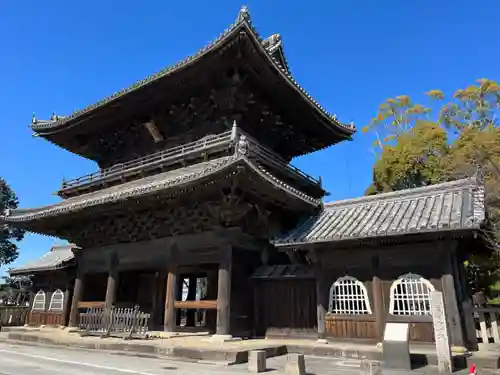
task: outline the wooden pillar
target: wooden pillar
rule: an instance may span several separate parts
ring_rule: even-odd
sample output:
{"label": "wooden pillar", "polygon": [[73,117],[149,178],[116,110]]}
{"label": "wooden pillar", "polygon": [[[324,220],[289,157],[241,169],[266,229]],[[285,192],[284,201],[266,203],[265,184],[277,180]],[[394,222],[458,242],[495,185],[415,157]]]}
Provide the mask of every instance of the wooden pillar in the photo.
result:
{"label": "wooden pillar", "polygon": [[168,266],[168,270],[166,292],[165,304],[164,325],[164,330],[170,332],[174,332],[176,327],[176,313],[175,309],[176,291],[177,282],[178,262],[178,247],[174,244],[170,250],[170,257]]}
{"label": "wooden pillar", "polygon": [[[217,283],[218,285],[217,276],[217,269],[211,269],[207,271],[207,300],[217,300]],[[206,310],[206,328],[210,330],[211,332],[215,332],[216,328],[217,315],[217,311],[213,309]]]}
{"label": "wooden pillar", "polygon": [[443,259],[444,271],[441,278],[443,291],[443,295],[451,338],[451,345],[463,347],[465,344],[458,305],[454,279],[454,266],[453,258],[455,255],[456,242],[443,242],[442,244],[447,247],[443,248]]}
{"label": "wooden pillar", "polygon": [[472,351],[478,351],[478,340],[476,334],[475,322],[473,312],[473,305],[472,298],[469,292],[467,280],[467,272],[464,265],[463,260],[458,258],[456,253],[455,260],[458,270],[458,280],[460,281],[462,293],[462,299],[458,301],[460,311],[462,315],[465,332],[464,333],[464,339],[466,340],[467,348]]}
{"label": "wooden pillar", "polygon": [[154,280],[152,294],[152,308],[151,306],[152,315],[150,321],[151,330],[156,330],[163,325],[162,318],[163,309],[163,305],[162,305],[164,293],[163,289],[165,286],[166,270],[155,272],[154,276]]}
{"label": "wooden pillar", "polygon": [[230,334],[230,305],[231,283],[232,250],[231,246],[226,246],[222,251],[222,258],[219,265],[218,278],[217,309],[217,315],[216,334],[225,336]]}
{"label": "wooden pillar", "polygon": [[372,285],[373,307],[373,313],[375,314],[377,338],[381,342],[383,338],[384,333],[385,319],[385,311],[383,301],[383,292],[382,283],[380,277],[380,269],[379,258],[376,254],[372,259],[372,268],[373,272]]}
{"label": "wooden pillar", "polygon": [[[176,297],[176,301],[182,301],[183,299],[183,295],[185,275],[179,274],[177,271],[176,278],[175,293]],[[180,326],[181,324],[182,313],[183,309],[176,309],[175,314],[176,326]]]}
{"label": "wooden pillar", "polygon": [[107,286],[105,300],[105,307],[108,308],[112,307],[116,300],[116,295],[118,283],[118,272],[117,268],[118,262],[118,258],[117,254],[112,254],[109,261],[109,269],[108,273]]}
{"label": "wooden pillar", "polygon": [[[196,299],[197,283],[197,277],[194,275],[190,275],[188,279],[189,281],[187,298],[185,299],[188,301],[195,301]],[[195,310],[193,309],[187,309],[186,320],[186,326],[189,327],[194,327],[195,325]]]}
{"label": "wooden pillar", "polygon": [[[66,284],[64,292],[64,302],[63,311],[64,315],[63,322],[64,327],[69,325],[69,321],[70,303],[69,303],[71,295],[71,290],[70,285],[71,287],[69,280],[66,280]],[[68,279],[68,274],[66,273],[65,277]]]}
{"label": "wooden pillar", "polygon": [[79,322],[78,321],[79,317],[78,314],[79,310],[78,306],[81,299],[83,295],[83,290],[84,266],[82,260],[81,254],[77,251],[75,254],[77,269],[74,286],[70,313],[68,327],[77,327]]}
{"label": "wooden pillar", "polygon": [[320,264],[316,264],[315,269],[316,294],[317,304],[317,335],[318,341],[323,341],[326,339],[325,324],[325,315],[328,307],[328,291],[325,284],[325,280],[322,268]]}

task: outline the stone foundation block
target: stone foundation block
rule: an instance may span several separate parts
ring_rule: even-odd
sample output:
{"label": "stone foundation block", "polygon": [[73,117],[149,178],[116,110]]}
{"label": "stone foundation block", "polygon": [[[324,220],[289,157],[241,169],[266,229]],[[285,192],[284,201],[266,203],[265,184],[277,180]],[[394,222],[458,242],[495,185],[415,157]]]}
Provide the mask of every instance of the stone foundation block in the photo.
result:
{"label": "stone foundation block", "polygon": [[381,367],[379,362],[367,360],[362,360],[360,364],[360,374],[363,375],[381,375],[382,373]]}
{"label": "stone foundation block", "polygon": [[303,354],[299,354],[293,353],[287,355],[285,367],[284,371],[285,375],[304,375],[306,374],[305,367],[305,359]]}
{"label": "stone foundation block", "polygon": [[248,370],[253,373],[261,373],[266,371],[266,352],[263,350],[253,350],[248,353]]}

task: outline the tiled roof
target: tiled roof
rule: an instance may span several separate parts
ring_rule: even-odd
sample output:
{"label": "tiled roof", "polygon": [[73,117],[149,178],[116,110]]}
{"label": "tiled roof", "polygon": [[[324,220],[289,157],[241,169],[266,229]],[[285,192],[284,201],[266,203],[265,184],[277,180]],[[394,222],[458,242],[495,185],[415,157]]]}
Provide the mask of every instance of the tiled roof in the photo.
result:
{"label": "tiled roof", "polygon": [[288,246],[301,244],[360,239],[428,232],[450,231],[464,229],[478,229],[485,220],[484,187],[474,179],[465,179],[431,186],[333,202],[326,204],[323,211],[317,216],[311,218],[287,234],[274,240],[275,246]]}
{"label": "tiled roof", "polygon": [[234,173],[235,168],[228,170],[237,164],[244,164],[261,177],[278,188],[314,206],[320,206],[320,200],[313,198],[293,187],[278,179],[261,166],[255,165],[244,156],[236,154],[204,162],[143,178],[93,192],[69,198],[59,203],[39,208],[27,209],[7,210],[4,215],[0,215],[0,222],[24,222],[71,212],[79,211],[88,207],[110,203],[150,194],[159,191],[188,184],[225,170],[229,173]]}
{"label": "tiled roof", "polygon": [[12,276],[22,274],[33,272],[45,271],[58,269],[63,268],[68,265],[69,262],[74,259],[74,255],[72,251],[75,245],[70,244],[66,245],[53,246],[50,251],[45,254],[40,258],[33,261],[29,262],[22,266],[15,268],[13,268],[9,271]]}
{"label": "tiled roof", "polygon": [[31,128],[36,132],[41,133],[63,126],[78,117],[94,110],[120,98],[127,94],[143,87],[163,77],[171,75],[184,68],[221,46],[233,36],[245,31],[250,36],[256,40],[261,47],[263,51],[269,59],[270,63],[281,75],[291,85],[303,95],[304,99],[308,100],[314,108],[318,111],[320,115],[328,119],[329,123],[349,135],[355,133],[355,128],[353,124],[343,124],[338,121],[335,115],[330,114],[305,91],[293,78],[290,73],[286,62],[281,63],[274,53],[279,49],[282,49],[280,40],[273,36],[265,40],[261,38],[252,24],[247,7],[243,7],[240,11],[237,20],[223,33],[213,42],[203,48],[193,55],[174,65],[166,68],[138,82],[103,99],[96,103],[77,111],[66,117],[61,117],[53,115],[50,121],[38,121],[34,118]]}

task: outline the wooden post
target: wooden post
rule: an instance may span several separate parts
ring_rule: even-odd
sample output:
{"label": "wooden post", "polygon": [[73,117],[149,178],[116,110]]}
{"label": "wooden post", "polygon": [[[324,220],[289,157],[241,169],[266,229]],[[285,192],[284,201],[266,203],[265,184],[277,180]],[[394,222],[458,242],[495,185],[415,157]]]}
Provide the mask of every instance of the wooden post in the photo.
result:
{"label": "wooden post", "polygon": [[[218,285],[217,276],[217,269],[211,269],[207,271],[207,280],[208,284],[207,289],[207,300],[217,300],[217,283]],[[217,312],[216,310],[211,309],[206,311],[206,328],[210,330],[210,332],[215,332],[216,328]]]}
{"label": "wooden post", "polygon": [[118,281],[118,273],[117,269],[118,257],[114,252],[111,256],[109,263],[109,270],[107,282],[107,286],[105,300],[105,307],[108,308],[112,307],[115,302],[116,298],[116,294]]}
{"label": "wooden post", "polygon": [[83,267],[81,254],[78,252],[76,252],[75,255],[77,267],[77,272],[74,285],[72,301],[70,313],[68,327],[77,327],[79,318],[78,314],[79,310],[78,306],[81,299],[83,295],[83,290],[84,286],[83,285],[84,271]]}
{"label": "wooden post", "polygon": [[[197,279],[195,275],[190,275],[188,279],[189,280],[188,291],[187,297],[186,300],[191,301],[195,301],[196,299],[197,283]],[[186,326],[189,327],[193,327],[196,325],[195,322],[195,310],[193,309],[187,309],[186,316]]]}
{"label": "wooden post", "polygon": [[379,259],[378,255],[374,255],[372,259],[372,269],[373,271],[372,286],[373,304],[376,322],[376,327],[377,337],[380,342],[382,341],[384,332],[385,318],[383,301],[382,296],[383,291],[382,288],[382,283],[380,279],[380,270]]}
{"label": "wooden post", "polygon": [[444,301],[447,314],[448,314],[447,319],[449,327],[451,339],[451,344],[455,346],[464,347],[465,343],[462,328],[456,293],[454,277],[455,272],[454,271],[453,257],[455,256],[455,249],[456,243],[444,242],[443,245],[447,245],[452,248],[443,248],[443,257],[444,271],[441,280],[442,284]]}
{"label": "wooden post", "polygon": [[228,336],[230,332],[230,305],[231,283],[232,250],[231,246],[227,246],[223,249],[223,253],[221,261],[219,265],[218,278],[217,308],[217,316],[216,333],[217,335]]}
{"label": "wooden post", "polygon": [[325,315],[327,310],[328,298],[328,292],[325,287],[325,283],[322,269],[320,264],[316,264],[315,267],[316,296],[317,302],[317,334],[318,342],[326,342],[325,327]]}
{"label": "wooden post", "polygon": [[177,266],[178,249],[175,243],[170,250],[170,257],[168,267],[168,271],[166,291],[165,305],[164,324],[164,330],[168,332],[174,332],[176,327],[176,317],[174,304],[176,299],[177,273],[178,265]]}

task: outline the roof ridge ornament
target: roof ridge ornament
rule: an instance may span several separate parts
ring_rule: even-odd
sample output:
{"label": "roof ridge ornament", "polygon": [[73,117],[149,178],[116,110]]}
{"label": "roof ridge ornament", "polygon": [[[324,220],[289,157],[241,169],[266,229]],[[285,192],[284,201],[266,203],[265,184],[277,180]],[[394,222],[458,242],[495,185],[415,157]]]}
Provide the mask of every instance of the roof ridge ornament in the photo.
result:
{"label": "roof ridge ornament", "polygon": [[32,115],[31,125],[44,124],[50,124],[56,122],[65,118],[67,116],[59,116],[54,112],[53,112],[49,120],[39,120],[34,112]]}
{"label": "roof ridge ornament", "polygon": [[237,22],[241,22],[244,20],[250,21],[250,15],[248,7],[245,5],[243,5],[240,9],[239,14],[238,12]]}

